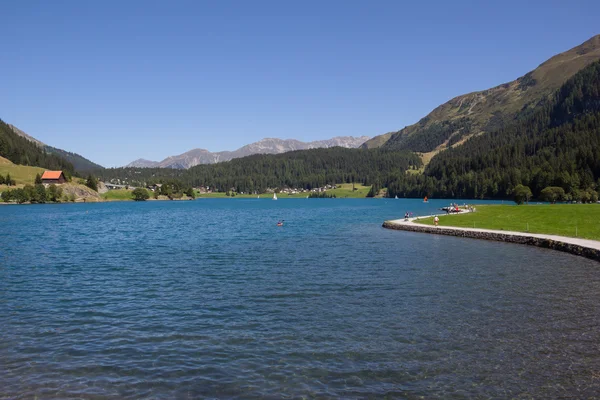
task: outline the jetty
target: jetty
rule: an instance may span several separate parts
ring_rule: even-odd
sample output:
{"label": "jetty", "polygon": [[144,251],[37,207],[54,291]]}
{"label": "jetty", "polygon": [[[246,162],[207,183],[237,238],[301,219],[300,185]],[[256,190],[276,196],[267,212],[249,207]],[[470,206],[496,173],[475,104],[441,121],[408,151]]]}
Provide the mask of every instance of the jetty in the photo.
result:
{"label": "jetty", "polygon": [[[468,238],[496,241],[534,246],[560,251],[588,258],[596,261],[600,261],[600,241],[546,234],[538,234],[522,232],[446,226],[433,226],[418,223],[416,220],[435,217],[435,215],[405,219],[400,219],[385,221],[383,227],[389,229],[421,233],[444,235]],[[443,217],[448,217],[444,213]]]}

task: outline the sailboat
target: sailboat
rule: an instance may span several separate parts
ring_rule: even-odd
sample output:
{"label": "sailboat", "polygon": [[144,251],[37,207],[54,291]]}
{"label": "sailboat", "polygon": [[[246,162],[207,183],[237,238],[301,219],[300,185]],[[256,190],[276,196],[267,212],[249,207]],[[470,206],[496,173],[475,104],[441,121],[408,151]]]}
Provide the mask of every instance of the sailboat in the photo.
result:
{"label": "sailboat", "polygon": [[398,196],[396,194],[395,199],[398,199]]}
{"label": "sailboat", "polygon": [[257,199],[260,199],[260,196],[257,196]]}
{"label": "sailboat", "polygon": [[273,200],[277,200],[278,199],[276,195],[276,193],[274,193]]}

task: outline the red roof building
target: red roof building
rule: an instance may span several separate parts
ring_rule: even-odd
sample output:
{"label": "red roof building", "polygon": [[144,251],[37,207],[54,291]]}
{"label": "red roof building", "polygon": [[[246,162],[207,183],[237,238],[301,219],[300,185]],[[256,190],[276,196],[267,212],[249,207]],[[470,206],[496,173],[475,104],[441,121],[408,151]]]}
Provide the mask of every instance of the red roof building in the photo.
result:
{"label": "red roof building", "polygon": [[45,171],[41,177],[43,185],[44,184],[61,184],[66,182],[66,178],[63,172],[61,171]]}

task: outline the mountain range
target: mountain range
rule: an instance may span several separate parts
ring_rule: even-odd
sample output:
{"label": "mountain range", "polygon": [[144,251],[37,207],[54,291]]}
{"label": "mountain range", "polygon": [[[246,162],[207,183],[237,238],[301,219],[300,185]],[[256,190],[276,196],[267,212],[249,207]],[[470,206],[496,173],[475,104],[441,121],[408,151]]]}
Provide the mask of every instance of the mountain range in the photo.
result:
{"label": "mountain range", "polygon": [[185,169],[202,164],[212,164],[255,154],[279,154],[291,151],[333,147],[356,148],[360,147],[365,141],[369,140],[369,136],[354,137],[346,136],[329,139],[310,142],[304,142],[293,139],[288,139],[266,138],[254,143],[249,144],[233,151],[211,152],[204,149],[194,149],[179,155],[170,156],[159,162],[143,159],[139,159],[130,163],[125,167],[160,168],[166,168]]}
{"label": "mountain range", "polygon": [[596,35],[582,44],[549,59],[532,71],[513,81],[485,90],[458,96],[441,105],[419,121],[396,132],[391,132],[374,137],[363,144],[363,148],[381,148],[416,151],[422,153],[429,153],[426,159],[449,147],[461,145],[468,138],[485,133],[493,132],[529,115],[536,109],[550,101],[556,91],[569,79],[578,72],[600,58],[600,35]]}

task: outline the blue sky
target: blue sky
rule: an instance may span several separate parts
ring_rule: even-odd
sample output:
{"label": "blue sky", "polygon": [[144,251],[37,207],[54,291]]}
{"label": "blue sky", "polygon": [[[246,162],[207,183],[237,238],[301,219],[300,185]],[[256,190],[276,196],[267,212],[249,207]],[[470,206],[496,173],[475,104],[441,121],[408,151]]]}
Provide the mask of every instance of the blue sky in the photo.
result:
{"label": "blue sky", "polygon": [[575,46],[600,32],[600,1],[376,1],[87,1],[23,1],[3,2],[0,29],[2,95],[0,99],[0,117],[50,145],[79,153],[105,166],[121,166],[139,157],[157,160],[195,148],[205,148],[212,151],[231,150],[266,137],[293,138],[306,141],[345,135],[375,135],[402,128],[417,121],[438,105],[458,95],[491,87],[521,76],[551,56]]}

